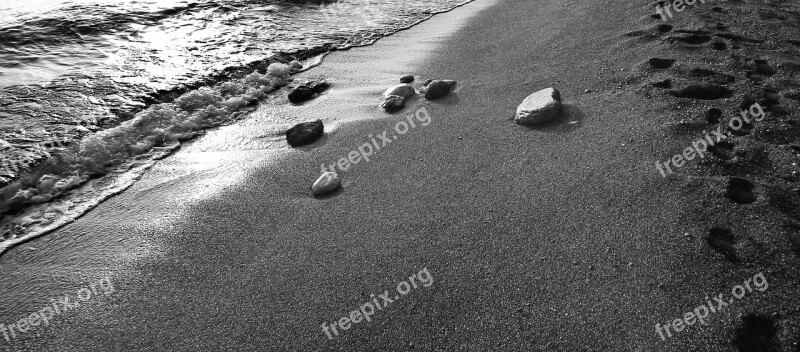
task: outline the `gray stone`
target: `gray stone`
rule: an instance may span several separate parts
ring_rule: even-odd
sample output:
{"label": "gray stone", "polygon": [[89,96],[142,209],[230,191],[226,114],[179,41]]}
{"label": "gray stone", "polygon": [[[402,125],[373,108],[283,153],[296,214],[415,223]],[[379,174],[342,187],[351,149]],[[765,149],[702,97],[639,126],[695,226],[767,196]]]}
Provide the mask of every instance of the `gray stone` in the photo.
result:
{"label": "gray stone", "polygon": [[414,82],[415,79],[413,75],[408,75],[400,78],[400,82],[403,83],[410,83]]}
{"label": "gray stone", "polygon": [[445,96],[451,92],[456,86],[456,82],[451,80],[434,80],[425,86],[425,98],[429,100],[439,99]]}
{"label": "gray stone", "polygon": [[288,95],[289,101],[295,104],[298,104],[311,99],[314,94],[314,90],[310,87],[302,85],[293,89]]}
{"label": "gray stone", "polygon": [[309,84],[305,84],[309,87],[316,93],[321,93],[325,91],[330,88],[331,84],[326,81],[322,80],[324,81],[313,81]]}
{"label": "gray stone", "polygon": [[315,120],[317,121],[299,123],[287,130],[286,135],[287,142],[293,147],[305,145],[312,143],[324,134],[324,126],[321,120]]}
{"label": "gray stone", "polygon": [[440,80],[443,82],[447,85],[449,86],[450,91],[453,91],[455,88],[457,84],[457,82],[453,80]]}
{"label": "gray stone", "polygon": [[396,95],[390,95],[386,97],[384,103],[380,106],[385,110],[391,112],[397,111],[402,109],[405,104],[405,100],[403,97]]}
{"label": "gray stone", "polygon": [[311,188],[313,195],[317,196],[321,196],[332,192],[336,190],[341,187],[341,181],[335,173],[331,172],[324,172],[314,183]]}
{"label": "gray stone", "polygon": [[562,112],[562,108],[560,92],[554,88],[547,88],[532,94],[525,98],[523,102],[518,106],[515,117],[515,122],[518,124],[529,125],[546,123],[552,121]]}
{"label": "gray stone", "polygon": [[400,84],[389,88],[384,93],[384,97],[388,97],[393,95],[402,97],[402,98],[406,99],[416,94],[416,90],[409,84]]}

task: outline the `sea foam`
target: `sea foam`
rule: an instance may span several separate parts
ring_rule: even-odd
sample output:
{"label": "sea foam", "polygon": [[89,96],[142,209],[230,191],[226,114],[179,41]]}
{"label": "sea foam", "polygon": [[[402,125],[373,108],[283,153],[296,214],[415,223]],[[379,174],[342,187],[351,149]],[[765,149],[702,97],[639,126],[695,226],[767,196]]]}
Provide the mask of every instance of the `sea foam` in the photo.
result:
{"label": "sea foam", "polygon": [[[233,121],[235,114],[249,109],[268,94],[289,82],[290,65],[274,63],[269,66],[264,74],[256,72],[210,87],[203,87],[186,93],[169,103],[154,104],[114,128],[100,131],[70,145],[60,143],[40,144],[39,152],[31,154],[44,161],[30,161],[23,164],[40,163],[34,168],[27,168],[30,172],[22,172],[19,178],[0,190],[0,212],[12,212],[16,209],[25,209],[11,218],[7,217],[1,222],[3,237],[12,240],[19,240],[20,228],[34,226],[41,231],[25,231],[27,237],[61,225],[63,221],[81,214],[108,197],[121,191],[129,186],[158,159],[167,155],[183,141],[198,136],[206,129],[220,126]],[[7,246],[14,241],[0,242],[0,252]],[[19,166],[4,165],[18,172],[23,171]],[[103,182],[89,182],[100,176],[105,176]],[[56,197],[61,197],[57,203],[36,205],[50,202]],[[81,187],[88,183],[93,183],[88,187]],[[80,205],[82,199],[86,204]]]}

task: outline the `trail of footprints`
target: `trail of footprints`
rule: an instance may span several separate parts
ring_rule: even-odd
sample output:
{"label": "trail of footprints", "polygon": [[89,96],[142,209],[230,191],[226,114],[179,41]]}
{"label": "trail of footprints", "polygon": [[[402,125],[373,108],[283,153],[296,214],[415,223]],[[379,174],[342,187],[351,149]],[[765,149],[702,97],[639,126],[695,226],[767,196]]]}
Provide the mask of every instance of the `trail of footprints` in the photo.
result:
{"label": "trail of footprints", "polygon": [[[659,41],[678,51],[709,53],[713,57],[702,57],[703,62],[714,64],[716,69],[696,66],[671,57],[651,57],[639,65],[645,76],[651,79],[643,84],[643,91],[671,99],[689,99],[694,102],[712,102],[725,99],[719,106],[706,106],[704,122],[707,128],[715,129],[720,125],[726,132],[727,138],[708,148],[708,152],[716,158],[727,174],[749,174],[739,162],[742,155],[755,154],[752,150],[736,150],[740,138],[750,138],[757,127],[752,123],[745,123],[738,129],[727,127],[730,117],[758,102],[770,118],[790,126],[773,132],[760,126],[758,140],[775,146],[779,142],[790,146],[800,158],[800,145],[795,143],[800,135],[800,121],[791,119],[786,109],[781,106],[781,97],[796,102],[800,101],[800,62],[788,60],[777,64],[754,54],[761,53],[774,59],[789,56],[799,57],[800,40],[790,39],[785,40],[771,39],[769,49],[758,46],[767,43],[767,39],[733,33],[722,21],[733,16],[742,16],[742,7],[755,2],[739,0],[716,5],[709,3],[694,6],[703,8],[692,9],[706,23],[705,28],[677,29],[679,21],[663,22],[661,16],[654,11],[645,21],[658,22],[644,29],[625,33],[624,36],[640,42]],[[781,351],[778,335],[778,321],[775,315],[749,314],[744,316],[731,342],[740,351]],[[742,264],[744,258],[736,248],[744,245],[730,228],[712,227],[705,237],[705,243],[725,260],[735,264]],[[779,201],[783,206],[771,198],[767,201],[790,217],[799,220],[786,222],[787,235],[793,254],[800,256],[800,190],[786,193]],[[744,177],[728,176],[724,196],[730,203],[743,205],[755,203],[766,190]],[[761,5],[757,12],[761,22],[768,21],[774,27],[794,28],[796,34],[800,29],[800,11],[786,11],[778,1]],[[726,111],[721,107],[731,103],[730,98],[739,99],[738,111]],[[666,5],[666,0],[651,2],[648,9]],[[741,73],[742,79],[728,73]],[[679,16],[690,16],[688,9]]]}

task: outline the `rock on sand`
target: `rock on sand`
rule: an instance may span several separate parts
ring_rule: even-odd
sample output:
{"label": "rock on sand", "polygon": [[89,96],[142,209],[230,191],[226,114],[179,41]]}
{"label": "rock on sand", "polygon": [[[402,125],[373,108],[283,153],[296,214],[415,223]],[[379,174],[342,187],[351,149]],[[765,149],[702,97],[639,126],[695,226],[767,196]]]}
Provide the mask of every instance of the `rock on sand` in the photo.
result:
{"label": "rock on sand", "polygon": [[311,188],[313,195],[318,196],[324,195],[332,192],[341,187],[341,183],[340,180],[335,173],[331,172],[325,172],[314,183]]}
{"label": "rock on sand", "polygon": [[317,120],[312,122],[304,122],[296,125],[287,130],[286,134],[287,142],[293,147],[309,144],[318,139],[324,132],[324,126],[321,120]]}
{"label": "rock on sand", "polygon": [[409,84],[404,83],[391,87],[384,92],[385,102],[380,106],[387,111],[397,111],[403,108],[405,104],[405,100],[413,96],[417,93],[415,89]]}
{"label": "rock on sand", "polygon": [[288,94],[288,98],[291,103],[298,104],[311,99],[315,91],[310,87],[302,85],[295,88]]}
{"label": "rock on sand", "polygon": [[551,121],[561,113],[562,108],[560,92],[554,88],[547,88],[532,94],[525,98],[523,102],[518,106],[514,121],[518,124],[528,125],[545,123]]}
{"label": "rock on sand", "polygon": [[433,80],[424,87],[425,98],[429,100],[439,99],[445,96],[451,92],[456,86],[456,82],[451,80]]}
{"label": "rock on sand", "polygon": [[322,93],[330,87],[329,83],[325,81],[308,81],[303,84],[291,90],[289,94],[288,93],[288,98],[291,103],[298,104],[312,99],[315,93],[318,94]]}
{"label": "rock on sand", "polygon": [[405,100],[403,97],[395,95],[390,95],[385,98],[384,103],[380,106],[385,110],[391,112],[398,111],[403,108],[405,104]]}
{"label": "rock on sand", "polygon": [[409,84],[399,84],[387,89],[384,93],[384,97],[388,97],[393,95],[395,96],[399,96],[406,99],[416,94],[416,90]]}
{"label": "rock on sand", "polygon": [[309,87],[310,88],[316,93],[321,93],[325,91],[330,88],[331,84],[326,81],[322,80],[324,81],[310,81],[305,83],[304,85]]}

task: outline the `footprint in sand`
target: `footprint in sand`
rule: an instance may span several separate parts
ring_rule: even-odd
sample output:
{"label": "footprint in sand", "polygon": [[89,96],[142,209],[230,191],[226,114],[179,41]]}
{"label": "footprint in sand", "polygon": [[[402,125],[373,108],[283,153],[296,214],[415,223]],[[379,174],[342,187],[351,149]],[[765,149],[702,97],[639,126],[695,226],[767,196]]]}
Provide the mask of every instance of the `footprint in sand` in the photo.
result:
{"label": "footprint in sand", "polygon": [[764,314],[749,314],[742,317],[742,322],[736,329],[735,336],[731,341],[738,351],[745,352],[751,351],[776,352],[781,351],[780,343],[778,339],[778,325],[775,319]]}
{"label": "footprint in sand", "polygon": [[723,116],[723,112],[722,110],[718,108],[712,107],[707,110],[705,116],[707,123],[711,124],[715,124],[719,123]]}
{"label": "footprint in sand", "polygon": [[745,77],[754,81],[761,81],[767,78],[772,76],[777,73],[776,69],[770,65],[768,61],[763,59],[758,59],[748,58],[745,62]]}
{"label": "footprint in sand", "polygon": [[655,27],[656,32],[663,34],[671,31],[672,29],[673,31],[673,26],[668,24],[660,24]]}
{"label": "footprint in sand", "polygon": [[731,177],[726,188],[725,196],[738,204],[749,204],[755,202],[757,198],[755,192],[755,185],[751,182],[745,179],[737,177]]}
{"label": "footprint in sand", "polygon": [[751,106],[757,103],[767,110],[777,115],[782,114],[781,102],[780,101],[781,97],[779,92],[777,89],[770,87],[761,87],[750,91],[742,96],[742,101],[739,106],[739,110],[749,110]]}
{"label": "footprint in sand", "polygon": [[669,94],[680,98],[686,98],[702,100],[714,100],[724,98],[731,98],[733,92],[728,88],[715,83],[701,83],[699,84],[693,84],[678,90],[673,90],[669,91]]}
{"label": "footprint in sand", "polygon": [[651,58],[647,60],[649,67],[653,69],[666,69],[671,67],[676,61],[675,59],[655,58]]}
{"label": "footprint in sand", "polygon": [[713,40],[710,45],[714,50],[723,51],[728,49],[727,45],[724,41],[718,40]]}
{"label": "footprint in sand", "polygon": [[727,141],[720,141],[707,149],[715,156],[723,160],[730,160],[735,157],[734,144]]}
{"label": "footprint in sand", "polygon": [[739,261],[734,245],[735,243],[735,237],[729,229],[721,228],[712,228],[706,238],[707,244],[713,249],[724,256],[729,261],[735,263]]}
{"label": "footprint in sand", "polygon": [[667,37],[667,40],[671,43],[676,43],[676,42],[684,44],[695,45],[703,44],[711,41],[712,37],[706,32],[698,33],[686,33],[690,31],[676,31],[681,34],[672,35]]}

